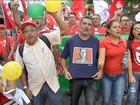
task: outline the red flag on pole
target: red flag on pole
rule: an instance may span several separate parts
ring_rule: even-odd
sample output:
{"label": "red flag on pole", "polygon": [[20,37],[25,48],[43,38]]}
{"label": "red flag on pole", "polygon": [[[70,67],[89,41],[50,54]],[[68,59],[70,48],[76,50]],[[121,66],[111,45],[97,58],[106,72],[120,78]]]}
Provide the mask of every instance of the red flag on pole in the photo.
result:
{"label": "red flag on pole", "polygon": [[78,21],[82,16],[83,18],[85,10],[85,5],[84,0],[73,0],[73,3],[71,7],[70,6],[71,11],[76,13]]}
{"label": "red flag on pole", "polygon": [[2,0],[2,3],[1,3],[3,11],[3,14],[5,18],[5,25],[7,29],[16,29],[16,26],[13,20],[13,17],[11,12],[7,4],[7,3],[4,2],[4,0]]}
{"label": "red flag on pole", "polygon": [[29,17],[27,11],[26,7],[27,9],[27,4],[26,0],[21,0],[22,5],[24,12],[24,21],[28,19]]}
{"label": "red flag on pole", "polygon": [[115,11],[119,10],[118,9],[123,7],[125,3],[125,0],[112,0],[112,2],[111,6],[109,10],[110,16],[110,20],[114,15]]}

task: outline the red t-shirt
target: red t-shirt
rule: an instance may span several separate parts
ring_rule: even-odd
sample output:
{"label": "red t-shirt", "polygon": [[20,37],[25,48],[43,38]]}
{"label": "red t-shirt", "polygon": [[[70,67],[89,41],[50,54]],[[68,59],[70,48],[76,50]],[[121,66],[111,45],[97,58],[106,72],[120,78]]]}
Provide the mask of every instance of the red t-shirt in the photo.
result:
{"label": "red t-shirt", "polygon": [[129,34],[130,33],[130,29],[121,29],[121,34]]}
{"label": "red t-shirt", "polygon": [[1,93],[0,94],[0,105],[3,105],[9,101],[11,101]]}
{"label": "red t-shirt", "polygon": [[0,45],[0,55],[3,55],[4,53],[4,48],[1,42]]}
{"label": "red t-shirt", "polygon": [[93,27],[91,31],[91,34],[104,34],[105,36],[106,32],[106,28],[102,27]]}
{"label": "red t-shirt", "polygon": [[124,71],[121,66],[123,64],[121,63],[124,55],[124,53],[126,50],[126,44],[125,46],[124,41],[120,36],[120,42],[117,44],[114,43],[110,38],[111,37],[106,37],[102,39],[101,39],[99,44],[99,48],[104,48],[106,49],[105,54],[105,62],[103,70],[105,73],[114,75],[116,74],[120,74]]}
{"label": "red t-shirt", "polygon": [[68,31],[63,35],[66,36],[72,36],[79,33],[80,29],[80,28],[77,24],[73,27],[69,24],[67,24]]}
{"label": "red t-shirt", "polygon": [[140,72],[140,42],[138,42],[132,41],[132,70],[136,72]]}
{"label": "red t-shirt", "polygon": [[19,44],[23,44],[25,42],[25,38],[22,32],[20,31],[18,31],[17,34],[17,43]]}
{"label": "red t-shirt", "polygon": [[[0,37],[0,43],[3,45],[4,49],[4,54],[6,57],[7,60],[8,58],[8,56],[11,48],[14,47],[15,47],[15,43],[13,37],[12,37],[8,35],[7,37],[8,39],[7,43],[6,41],[6,37]],[[12,56],[12,60],[14,60],[14,56]],[[9,53],[8,51],[9,49]]]}

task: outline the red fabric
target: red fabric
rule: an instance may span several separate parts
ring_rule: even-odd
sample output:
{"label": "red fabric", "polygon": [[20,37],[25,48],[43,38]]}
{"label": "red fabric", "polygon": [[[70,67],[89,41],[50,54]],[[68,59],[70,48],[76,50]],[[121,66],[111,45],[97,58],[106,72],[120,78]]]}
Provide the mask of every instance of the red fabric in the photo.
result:
{"label": "red fabric", "polygon": [[126,51],[126,47],[125,47],[123,39],[120,37],[120,41],[117,45],[113,42],[112,41],[109,37],[104,37],[106,38],[101,39],[99,44],[99,48],[104,48],[106,49],[105,62],[103,71],[108,74],[116,75],[117,74],[121,74],[123,71],[124,73],[124,71],[121,66],[121,62],[123,58],[124,52]]}
{"label": "red fabric", "polygon": [[119,10],[117,9],[123,7],[124,3],[125,5],[125,0],[113,0],[109,10],[110,16],[110,18],[111,20],[114,15],[115,11]]}
{"label": "red fabric", "polygon": [[140,42],[138,42],[132,41],[132,70],[136,72],[140,72],[140,61],[139,63],[140,55],[139,56],[140,53],[140,49],[139,51],[140,46]]}
{"label": "red fabric", "polygon": [[24,21],[28,19],[29,17],[28,18],[27,8],[26,10],[27,6],[26,0],[21,0],[22,5],[24,12]]}
{"label": "red fabric", "polygon": [[1,93],[0,94],[0,105],[4,105],[6,102],[11,101]]}
{"label": "red fabric", "polygon": [[56,29],[57,25],[58,26],[56,22],[52,16],[48,14],[46,14],[46,16],[48,20],[49,24],[48,22],[48,28],[51,29]]}
{"label": "red fabric", "polygon": [[[15,43],[13,37],[10,36],[8,35],[7,37],[8,37],[8,43],[6,43],[6,36],[5,37],[0,37],[0,43],[3,45],[4,48],[4,54],[6,56],[6,59],[8,59],[8,47],[9,47],[9,50],[10,48],[15,46]],[[12,60],[14,60],[14,56],[12,56]],[[10,46],[8,46],[10,44]],[[8,44],[8,43],[10,43]]]}
{"label": "red fabric", "polygon": [[85,9],[85,5],[84,0],[73,0],[73,3],[71,7],[70,6],[70,10],[76,13],[78,21],[79,20],[80,20],[82,16],[84,16]]}
{"label": "red fabric", "polygon": [[8,6],[4,1],[5,0],[2,0],[3,16],[4,14],[6,28],[9,29],[16,29],[16,26],[13,20],[13,17],[11,12]]}
{"label": "red fabric", "polygon": [[138,92],[140,92],[140,87],[138,87]]}
{"label": "red fabric", "polygon": [[[98,33],[99,34],[104,34],[105,36],[106,32],[106,28],[100,27],[98,29],[97,27]],[[91,31],[91,34],[96,34],[95,31],[95,27],[93,27]]]}
{"label": "red fabric", "polygon": [[0,55],[3,55],[4,53],[4,48],[1,42],[0,45]]}
{"label": "red fabric", "polygon": [[121,34],[129,34],[130,33],[130,29],[121,29]]}
{"label": "red fabric", "polygon": [[79,33],[80,29],[80,28],[76,23],[75,27],[73,27],[69,24],[67,24],[68,31],[63,35],[66,36],[72,36],[78,33]]}
{"label": "red fabric", "polygon": [[19,31],[15,34],[17,34],[17,43],[19,44],[23,44],[25,42],[25,38],[21,31]]}

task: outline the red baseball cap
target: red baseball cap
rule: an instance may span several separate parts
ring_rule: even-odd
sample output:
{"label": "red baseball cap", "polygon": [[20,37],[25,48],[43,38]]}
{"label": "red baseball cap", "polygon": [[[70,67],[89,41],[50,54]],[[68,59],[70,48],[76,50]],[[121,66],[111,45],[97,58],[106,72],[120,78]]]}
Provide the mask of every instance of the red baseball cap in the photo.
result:
{"label": "red baseball cap", "polygon": [[0,24],[0,29],[3,28],[1,29],[6,29],[5,25],[4,24]]}
{"label": "red baseball cap", "polygon": [[30,25],[32,25],[36,27],[37,28],[36,22],[32,20],[27,20],[23,22],[20,26],[20,30],[23,30],[25,26]]}

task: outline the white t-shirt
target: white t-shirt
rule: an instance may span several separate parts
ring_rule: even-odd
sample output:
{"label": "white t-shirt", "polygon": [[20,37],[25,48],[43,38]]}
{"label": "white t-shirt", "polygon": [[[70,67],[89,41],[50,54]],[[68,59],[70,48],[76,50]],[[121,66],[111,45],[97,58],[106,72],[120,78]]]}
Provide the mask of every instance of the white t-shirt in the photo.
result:
{"label": "white t-shirt", "polygon": [[[18,62],[24,70],[24,66],[23,61],[25,62],[26,68],[28,72],[28,83],[30,90],[32,90],[33,95],[36,96],[39,92],[41,88],[45,81],[46,81],[50,88],[56,93],[60,87],[59,84],[57,76],[57,73],[55,65],[54,57],[52,53],[52,52],[43,41],[39,38],[38,39],[35,44],[30,46],[25,42],[23,54],[23,60],[19,54],[19,48],[17,48],[16,55],[16,62]],[[55,30],[55,31],[48,33],[44,34],[49,40],[51,44],[52,45],[59,44],[61,43],[60,30]]]}

